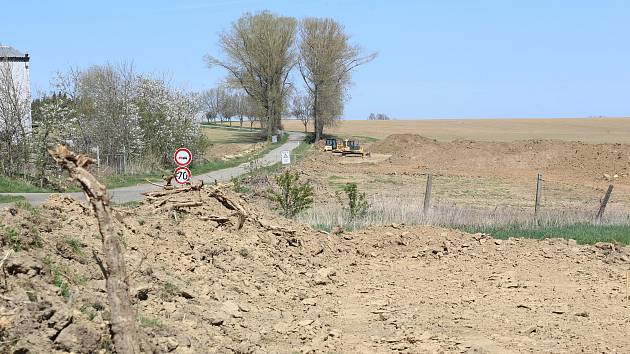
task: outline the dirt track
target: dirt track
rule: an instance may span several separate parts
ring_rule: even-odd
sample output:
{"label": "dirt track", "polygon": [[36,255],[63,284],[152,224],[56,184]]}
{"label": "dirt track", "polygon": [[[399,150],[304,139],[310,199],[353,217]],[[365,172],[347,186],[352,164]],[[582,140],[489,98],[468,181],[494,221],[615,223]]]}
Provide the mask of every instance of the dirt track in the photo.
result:
{"label": "dirt track", "polygon": [[[117,227],[127,247],[127,260],[134,303],[145,338],[145,347],[160,352],[189,353],[398,352],[597,352],[628,352],[630,348],[628,312],[630,301],[624,301],[625,273],[630,267],[630,248],[611,245],[579,246],[567,241],[495,240],[485,236],[429,227],[380,226],[353,233],[330,235],[279,218],[224,189],[208,188],[198,193],[182,193],[145,202],[137,208],[117,211]],[[8,257],[5,265],[6,275],[0,283],[0,329],[5,353],[28,347],[32,352],[101,352],[110,345],[107,323],[108,314],[103,277],[91,254],[100,255],[100,242],[91,210],[72,199],[55,198],[37,212],[6,208],[0,215],[3,224],[19,231],[22,250]],[[170,210],[173,205],[182,200],[202,200],[203,206]],[[3,237],[2,255],[6,254],[11,244]],[[234,211],[239,210],[247,216],[242,222]],[[63,299],[63,284],[70,290]]]}

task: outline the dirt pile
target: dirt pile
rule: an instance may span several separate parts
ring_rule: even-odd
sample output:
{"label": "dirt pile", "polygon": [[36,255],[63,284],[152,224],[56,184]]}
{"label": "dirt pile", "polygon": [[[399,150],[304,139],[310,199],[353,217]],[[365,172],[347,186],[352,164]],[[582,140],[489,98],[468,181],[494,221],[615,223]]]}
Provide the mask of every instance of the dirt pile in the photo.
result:
{"label": "dirt pile", "polygon": [[340,302],[337,321],[332,323],[344,339],[342,352],[381,353],[389,352],[422,353],[448,352],[459,353],[570,352],[627,352],[630,348],[628,312],[630,308],[630,301],[624,300],[626,273],[630,267],[630,247],[620,248],[610,244],[579,246],[573,241],[554,239],[541,241],[520,239],[496,240],[484,234],[471,235],[462,232],[431,227],[394,227],[372,227],[366,230],[342,236],[349,251],[356,254],[342,257],[338,263],[339,299],[349,298]]}
{"label": "dirt pile", "polygon": [[[289,225],[284,221],[244,203],[239,197],[224,189],[207,188],[202,191],[155,196],[133,210],[120,209],[116,211],[117,230],[127,248],[126,257],[134,303],[141,328],[157,352],[177,351],[182,353],[217,352],[277,352],[287,348],[300,347],[304,340],[316,342],[318,347],[334,349],[338,339],[328,336],[327,324],[317,320],[320,307],[308,305],[315,298],[325,294],[325,287],[313,287],[314,281],[325,282],[329,274],[318,273],[321,264],[330,254],[331,244],[328,237],[303,226]],[[94,257],[102,259],[100,240],[95,218],[89,207],[71,198],[52,198],[41,210],[5,209],[0,216],[5,232],[16,236],[5,236],[1,255],[9,254],[4,265],[6,275],[2,282],[0,337],[7,352],[88,352],[107,351],[111,344],[107,326],[108,311],[104,277]],[[291,332],[291,323],[303,323],[300,332]]]}
{"label": "dirt pile", "polygon": [[467,140],[456,140],[449,142],[440,142],[417,135],[409,134],[395,134],[371,145],[370,150],[376,153],[391,154],[390,161],[395,164],[417,165],[422,168],[438,171],[477,173],[482,172],[497,176],[513,173],[521,174],[525,171],[547,172],[570,180],[576,178],[592,180],[602,180],[607,175],[610,179],[617,173],[619,181],[626,181],[630,172],[630,144],[592,144],[555,140],[525,140],[508,143]]}
{"label": "dirt pile", "polygon": [[[154,352],[192,353],[395,352],[560,352],[630,351],[628,314],[630,302],[623,300],[625,273],[630,267],[630,248],[606,244],[582,247],[570,241],[494,240],[487,236],[437,228],[394,225],[353,232],[338,231],[333,235],[288,221],[250,203],[223,187],[206,187],[199,191],[154,193],[137,208],[116,208],[116,229],[124,243],[132,295],[141,331]],[[0,285],[0,329],[1,353],[51,352],[104,353],[111,350],[104,276],[96,259],[102,259],[100,237],[91,208],[73,199],[54,197],[40,210],[9,208],[1,211],[2,235]]]}

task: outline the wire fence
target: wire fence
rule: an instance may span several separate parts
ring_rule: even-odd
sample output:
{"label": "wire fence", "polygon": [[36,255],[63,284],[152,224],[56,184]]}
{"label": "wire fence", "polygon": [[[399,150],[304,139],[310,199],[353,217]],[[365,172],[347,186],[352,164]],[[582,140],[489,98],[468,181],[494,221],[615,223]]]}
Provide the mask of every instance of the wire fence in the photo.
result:
{"label": "wire fence", "polygon": [[299,216],[300,220],[309,224],[327,227],[339,225],[347,225],[353,227],[362,227],[373,224],[415,224],[445,226],[477,226],[481,227],[514,225],[550,227],[589,223],[598,224],[630,224],[630,204],[625,189],[615,189],[613,185],[598,183],[597,187],[585,185],[578,185],[545,178],[540,174],[528,183],[508,183],[489,178],[475,178],[456,176],[439,176],[427,175],[387,180],[380,176],[380,187],[387,183],[394,184],[388,188],[378,188],[366,191],[370,207],[364,217],[352,220],[340,203],[316,203],[314,207]]}

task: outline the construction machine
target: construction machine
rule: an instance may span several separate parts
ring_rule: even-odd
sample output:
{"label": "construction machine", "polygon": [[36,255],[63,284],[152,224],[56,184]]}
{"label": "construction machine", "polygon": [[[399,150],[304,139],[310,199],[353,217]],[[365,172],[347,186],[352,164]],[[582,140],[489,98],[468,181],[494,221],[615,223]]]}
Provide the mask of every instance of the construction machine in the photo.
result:
{"label": "construction machine", "polygon": [[330,139],[326,139],[324,149],[324,151],[335,151],[337,148],[337,141],[338,140],[329,138]]}
{"label": "construction machine", "polygon": [[362,156],[369,156],[369,153],[365,152],[363,148],[360,144],[358,140],[342,139],[344,140],[338,139],[340,140],[330,138],[326,139],[323,151],[330,151],[334,153],[340,154],[343,156],[350,156],[355,155]]}
{"label": "construction machine", "polygon": [[360,144],[358,140],[353,140],[345,139],[343,145],[341,152],[343,156],[348,156],[357,155],[363,157],[367,155],[368,157],[369,155]]}

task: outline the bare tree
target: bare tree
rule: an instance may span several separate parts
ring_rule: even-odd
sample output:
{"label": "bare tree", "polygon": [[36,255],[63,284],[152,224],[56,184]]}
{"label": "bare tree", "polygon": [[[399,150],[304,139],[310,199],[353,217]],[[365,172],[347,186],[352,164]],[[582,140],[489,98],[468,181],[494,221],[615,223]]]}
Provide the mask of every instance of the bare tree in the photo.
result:
{"label": "bare tree", "polygon": [[265,128],[269,139],[281,127],[281,116],[284,110],[283,106],[290,87],[289,74],[296,62],[294,45],[297,25],[295,19],[288,17],[282,17],[266,11],[253,15],[248,13],[232,24],[230,30],[221,34],[220,39],[220,45],[226,59],[222,60],[212,56],[205,57],[210,67],[217,66],[222,67],[230,73],[232,85],[240,87],[253,99],[257,102],[262,109],[261,123]]}
{"label": "bare tree", "polygon": [[349,36],[342,25],[331,19],[307,18],[302,20],[300,25],[299,64],[300,73],[307,89],[312,98],[312,109],[315,128],[316,140],[322,139],[323,127],[332,125],[341,116],[347,89],[351,81],[351,71],[357,67],[371,61],[376,57],[377,53],[362,55],[359,46],[349,44]]}
{"label": "bare tree", "polygon": [[245,115],[247,114],[246,100],[246,96],[247,95],[242,92],[236,92],[232,97],[234,106],[234,110],[235,116],[239,117],[240,126],[242,129]]}
{"label": "bare tree", "polygon": [[235,99],[233,95],[227,92],[224,96],[220,106],[220,116],[224,119],[228,120],[230,127],[232,124],[232,117],[236,116],[236,112]]}
{"label": "bare tree", "polygon": [[294,95],[291,104],[291,115],[300,120],[303,124],[305,133],[307,132],[308,124],[311,120],[311,110],[312,106],[311,97],[308,95]]}
{"label": "bare tree", "polygon": [[381,113],[376,114],[374,113],[370,113],[368,120],[390,120],[390,118],[388,115]]}
{"label": "bare tree", "polygon": [[0,58],[0,170],[4,175],[11,176],[15,176],[26,170],[29,154],[29,144],[28,133],[31,127],[28,127],[30,112],[30,97],[24,92],[28,92],[23,85],[27,84],[19,79],[13,70],[11,63]]}
{"label": "bare tree", "polygon": [[250,123],[250,130],[254,129],[253,128],[253,125],[255,122],[260,120],[260,112],[261,110],[258,103],[250,97],[246,95],[245,100],[245,113]]}

